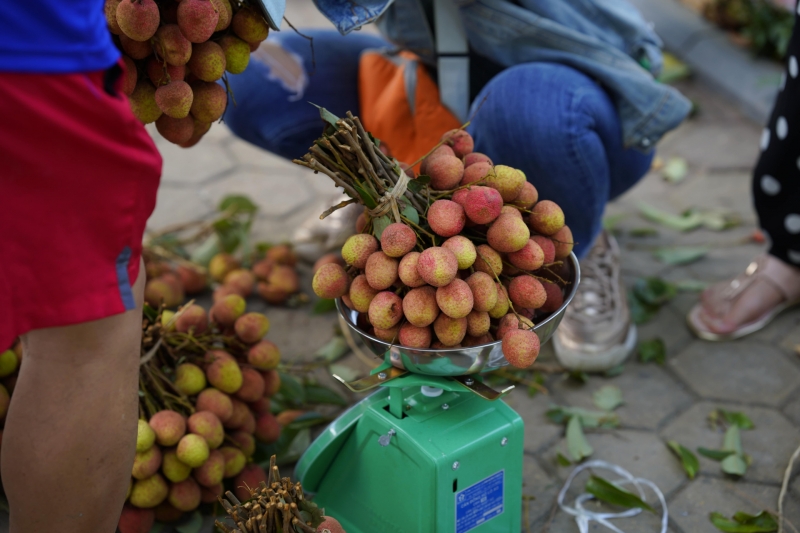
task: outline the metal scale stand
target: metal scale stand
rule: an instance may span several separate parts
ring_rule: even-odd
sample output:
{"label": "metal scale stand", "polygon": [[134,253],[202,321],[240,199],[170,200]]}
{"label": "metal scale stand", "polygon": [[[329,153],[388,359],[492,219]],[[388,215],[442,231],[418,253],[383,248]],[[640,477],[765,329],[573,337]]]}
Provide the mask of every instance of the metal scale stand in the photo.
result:
{"label": "metal scale stand", "polygon": [[[520,416],[500,399],[514,387],[497,392],[482,383],[478,375],[506,365],[499,342],[477,347],[440,350],[417,350],[390,345],[364,333],[356,325],[356,313],[337,300],[337,307],[345,323],[375,354],[383,357],[385,362],[365,378],[344,385],[354,392],[374,391],[341,415],[315,440],[298,462],[295,473],[307,493],[314,494],[314,501],[337,519],[348,533],[508,533],[521,531],[523,448],[523,422]],[[572,275],[563,306],[534,327],[543,344],[552,336],[579,282],[579,266],[573,254],[569,259]]]}

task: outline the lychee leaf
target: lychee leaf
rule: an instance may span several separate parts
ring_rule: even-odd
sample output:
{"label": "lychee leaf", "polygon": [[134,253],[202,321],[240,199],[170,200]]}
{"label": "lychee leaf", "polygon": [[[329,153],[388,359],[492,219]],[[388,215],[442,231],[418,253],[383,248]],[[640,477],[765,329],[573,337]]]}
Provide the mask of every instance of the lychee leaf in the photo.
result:
{"label": "lychee leaf", "polygon": [[315,528],[320,525],[323,521],[323,510],[318,507],[314,502],[310,501],[306,498],[298,502],[298,506],[302,514],[303,513],[309,513],[311,522],[311,527]]}
{"label": "lychee leaf", "polygon": [[344,406],[347,405],[347,401],[338,394],[326,387],[315,385],[306,385],[306,399],[308,404],[323,404]]}
{"label": "lychee leaf", "polygon": [[619,387],[612,385],[605,385],[593,393],[593,403],[600,409],[607,411],[612,411],[616,408],[624,403],[621,390]]}
{"label": "lychee leaf", "polygon": [[335,128],[337,127],[336,123],[341,119],[326,109],[316,104],[309,102],[313,106],[318,108],[320,113],[320,117],[327,123]]}
{"label": "lychee leaf", "polygon": [[281,381],[279,392],[280,397],[289,403],[297,405],[301,405],[305,403],[305,393],[303,385],[293,376],[286,373],[280,372],[279,374]]}
{"label": "lychee leaf", "polygon": [[585,490],[599,500],[614,505],[626,508],[638,508],[652,512],[655,512],[653,508],[636,495],[626,490],[620,488],[616,485],[598,476],[592,475],[586,484]]}
{"label": "lychee leaf", "polygon": [[413,206],[408,205],[401,210],[401,215],[415,224],[419,226],[419,215],[417,211]]}
{"label": "lychee leaf", "polygon": [[721,461],[730,456],[736,452],[729,450],[713,450],[702,447],[698,447],[697,450],[699,454],[712,460],[717,461]]}
{"label": "lychee leaf", "polygon": [[326,299],[324,298],[317,301],[314,306],[313,310],[313,314],[323,314],[331,312],[336,310],[336,304],[335,299]]}
{"label": "lychee leaf", "polygon": [[229,211],[233,213],[233,214],[240,213],[252,214],[258,212],[258,207],[249,197],[242,195],[228,195],[222,199],[219,205],[218,210],[222,212]]}
{"label": "lychee leaf", "polygon": [[660,261],[668,265],[685,265],[697,261],[707,255],[709,248],[706,246],[680,246],[676,247],[671,247],[659,248],[652,253]]}
{"label": "lychee leaf", "polygon": [[699,462],[697,457],[692,452],[675,441],[670,441],[666,444],[682,462],[683,467],[689,478],[693,480],[699,470]]}
{"label": "lychee leaf", "polygon": [[754,424],[748,416],[741,412],[735,412],[719,409],[720,414],[729,425],[735,425],[744,430],[750,430],[755,428]]}
{"label": "lychee leaf", "polygon": [[376,238],[380,240],[383,232],[393,221],[387,216],[382,216],[377,218],[373,219],[373,233]]}
{"label": "lychee leaf", "polygon": [[363,189],[360,185],[353,183],[352,185],[359,194],[365,206],[370,209],[374,209],[377,205],[376,201],[370,195],[367,191]]}
{"label": "lychee leaf", "polygon": [[584,434],[579,417],[573,415],[567,424],[566,435],[567,447],[569,455],[575,462],[579,462],[593,454],[593,449],[588,442]]}
{"label": "lychee leaf", "polygon": [[665,354],[666,350],[664,342],[661,338],[657,338],[653,339],[645,340],[639,342],[638,347],[639,360],[644,363],[654,362],[662,366],[665,362]]}
{"label": "lychee leaf", "polygon": [[414,193],[418,193],[423,190],[425,186],[429,184],[431,180],[430,176],[426,175],[420,175],[414,179],[410,180],[406,187]]}

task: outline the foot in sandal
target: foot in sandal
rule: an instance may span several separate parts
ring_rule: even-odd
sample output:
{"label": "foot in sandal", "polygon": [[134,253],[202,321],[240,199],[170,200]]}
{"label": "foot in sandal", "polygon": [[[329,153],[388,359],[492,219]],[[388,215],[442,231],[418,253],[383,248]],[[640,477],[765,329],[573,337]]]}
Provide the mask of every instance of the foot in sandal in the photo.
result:
{"label": "foot in sandal", "polygon": [[749,264],[744,273],[731,280],[713,285],[703,292],[699,303],[694,306],[687,316],[687,321],[690,328],[699,338],[711,341],[724,341],[737,339],[763,328],[782,311],[800,304],[800,269],[789,265],[771,255],[762,255]]}

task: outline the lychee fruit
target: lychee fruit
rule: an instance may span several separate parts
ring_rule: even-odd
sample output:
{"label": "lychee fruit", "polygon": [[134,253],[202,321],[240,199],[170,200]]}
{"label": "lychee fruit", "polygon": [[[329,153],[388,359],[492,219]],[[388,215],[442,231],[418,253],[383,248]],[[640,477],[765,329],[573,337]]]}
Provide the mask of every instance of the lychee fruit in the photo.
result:
{"label": "lychee fruit", "polygon": [[496,282],[492,276],[480,271],[475,272],[466,279],[466,283],[474,296],[474,310],[482,312],[487,312],[495,307],[498,298]]}
{"label": "lychee fruit", "polygon": [[460,343],[465,337],[467,330],[467,320],[465,317],[459,318],[452,318],[443,313],[441,313],[434,322],[433,327],[439,341],[445,346],[452,347]]}
{"label": "lychee fruit", "polygon": [[201,392],[205,387],[207,382],[205,374],[201,368],[191,363],[183,363],[176,368],[176,377],[174,385],[180,392],[188,396],[193,396]]}
{"label": "lychee fruit", "polygon": [[484,154],[477,152],[472,152],[464,156],[464,161],[465,169],[477,163],[483,162],[493,165],[492,161],[489,157]]}
{"label": "lychee fruit", "polygon": [[349,296],[354,309],[361,313],[366,313],[369,309],[369,305],[379,291],[370,286],[365,275],[361,274],[356,277],[351,283],[349,291]]}
{"label": "lychee fruit", "polygon": [[197,508],[201,502],[201,494],[200,487],[195,480],[190,477],[185,480],[177,483],[173,483],[170,489],[168,497],[169,503],[179,510],[185,512],[191,511]]}
{"label": "lychee fruit", "polygon": [[389,291],[382,291],[377,294],[370,304],[368,312],[370,322],[374,327],[384,329],[389,329],[399,323],[403,316],[403,310],[402,301],[399,296]]}
{"label": "lychee fruit", "polygon": [[445,237],[451,237],[460,233],[464,227],[466,220],[465,209],[457,203],[450,200],[437,200],[430,205],[426,216],[431,229],[438,235]]}
{"label": "lychee fruit", "polygon": [[[419,275],[417,268],[418,261],[420,256],[420,252],[408,252],[400,261],[398,268],[398,276],[405,285],[411,288],[421,287],[426,284],[425,280]],[[352,297],[352,286],[351,288],[351,299]],[[358,309],[356,309],[360,312],[365,312]]]}
{"label": "lychee fruit", "polygon": [[192,50],[192,54],[188,62],[188,66],[191,72],[199,79],[208,82],[213,82],[221,78],[225,71],[226,67],[226,58],[223,49],[216,43],[212,41],[208,41],[193,45]]}
{"label": "lychee fruit", "polygon": [[539,310],[545,313],[551,313],[557,311],[563,303],[563,292],[560,286],[555,283],[551,283],[543,282],[542,285],[546,294],[545,304],[540,307]]}
{"label": "lychee fruit", "polygon": [[278,347],[272,342],[268,340],[263,340],[248,349],[247,356],[247,363],[259,370],[271,370],[277,367],[280,361],[280,352]]}
{"label": "lychee fruit", "polygon": [[239,430],[230,435],[231,439],[238,445],[245,455],[246,457],[250,457],[254,454],[256,447],[255,439],[251,433]]}
{"label": "lychee fruit", "polygon": [[458,261],[454,253],[447,248],[439,247],[431,247],[426,249],[420,254],[417,264],[417,271],[422,279],[427,283],[435,287],[439,287],[447,285],[455,279],[458,271]]}
{"label": "lychee fruit", "polygon": [[544,305],[546,298],[546,293],[540,281],[533,277],[528,275],[522,275],[512,279],[509,288],[509,296],[511,301],[515,306],[532,309],[537,309]]}
{"label": "lychee fruit", "polygon": [[141,122],[146,124],[154,122],[162,115],[162,111],[158,106],[155,99],[155,94],[156,90],[150,81],[144,79],[140,79],[129,97],[130,106],[133,113]]}
{"label": "lychee fruit", "polygon": [[[187,423],[187,427],[190,433],[202,436],[206,441],[210,449],[216,449],[221,445],[224,439],[224,429],[222,423],[216,415],[209,411],[198,411],[189,417]],[[259,380],[262,377],[258,376]]]}
{"label": "lychee fruit", "polygon": [[503,269],[503,260],[499,253],[489,245],[482,244],[476,247],[476,251],[477,257],[473,266],[474,266],[475,270],[487,273],[494,278],[502,273]]}
{"label": "lychee fruit", "polygon": [[229,446],[225,446],[220,449],[225,459],[225,463],[224,478],[229,478],[234,477],[242,471],[246,464],[247,460],[242,451],[237,448]]}
{"label": "lychee fruit", "polygon": [[461,270],[467,269],[473,265],[477,257],[476,249],[471,240],[461,235],[457,235],[452,237],[451,237],[442,243],[442,247],[452,251],[456,257],[458,262],[458,269]]}
{"label": "lychee fruit", "polygon": [[342,256],[346,263],[360,269],[365,268],[368,258],[378,250],[378,242],[376,238],[369,234],[363,234],[359,233],[351,236],[347,239],[342,247]]}
{"label": "lychee fruit", "polygon": [[412,250],[416,244],[416,235],[410,227],[402,223],[392,223],[385,228],[381,235],[381,248],[384,253],[390,257],[397,258],[403,256]]}
{"label": "lychee fruit", "polygon": [[155,33],[159,26],[160,18],[158,6],[153,0],[122,0],[118,5],[116,11],[116,20],[119,27],[124,34],[135,41],[148,41]]}
{"label": "lychee fruit", "polygon": [[502,215],[505,214],[509,214],[514,216],[520,219],[523,219],[523,215],[519,209],[509,204],[507,204],[502,207],[500,214]]}
{"label": "lychee fruit", "polygon": [[253,344],[261,340],[267,333],[270,327],[269,319],[262,313],[251,312],[243,315],[237,319],[234,325],[234,329],[238,338],[246,344]]}
{"label": "lychee fruit", "polygon": [[207,388],[198,395],[196,402],[196,409],[199,411],[207,410],[212,412],[224,423],[233,416],[233,406],[231,398],[226,394],[214,388]]}
{"label": "lychee fruit", "polygon": [[140,509],[131,505],[126,504],[123,508],[117,527],[119,533],[149,533],[153,526],[155,521],[155,513],[150,509]]}
{"label": "lychee fruit", "polygon": [[198,143],[203,136],[207,133],[210,128],[211,124],[207,122],[200,121],[194,116],[194,128],[192,136],[189,140],[184,143],[181,143],[180,146],[184,148],[188,148]]}
{"label": "lychee fruit", "polygon": [[365,212],[361,212],[356,220],[355,226],[355,230],[356,234],[361,234],[366,226],[367,222],[367,216]]}
{"label": "lychee fruit", "polygon": [[142,480],[137,480],[133,485],[129,498],[130,503],[136,507],[141,508],[154,508],[163,502],[167,497],[169,490],[167,483],[160,474],[155,474],[149,478]]}
{"label": "lychee fruit", "polygon": [[377,327],[373,327],[372,330],[375,337],[384,342],[391,344],[395,344],[398,342],[398,338],[400,327],[399,323],[394,326],[388,329],[384,329]]}
{"label": "lychee fruit", "polygon": [[183,436],[180,440],[177,447],[176,452],[178,459],[185,464],[193,468],[196,468],[203,464],[209,457],[209,448],[207,442],[203,436],[190,433]]}
{"label": "lychee fruit", "polygon": [[502,350],[505,358],[513,367],[525,369],[531,366],[535,361],[538,356],[540,348],[540,340],[534,331],[521,329],[508,331],[502,339]]}
{"label": "lychee fruit", "polygon": [[531,228],[538,233],[544,235],[553,235],[563,227],[565,222],[564,214],[560,207],[554,202],[547,200],[543,200],[535,204],[531,211],[530,218]]}
{"label": "lychee fruit", "polygon": [[427,162],[425,168],[431,179],[430,185],[433,190],[448,190],[453,189],[459,185],[463,176],[464,168],[462,161],[455,156],[441,155]]}
{"label": "lychee fruit", "polygon": [[250,489],[256,489],[261,482],[267,483],[268,478],[264,469],[255,463],[251,463],[245,467],[236,477],[234,481],[234,492],[241,501],[249,500],[251,497]]}
{"label": "lychee fruit", "polygon": [[483,162],[479,162],[469,166],[464,169],[464,173],[460,185],[462,186],[472,184],[486,185],[488,181],[487,176],[494,175],[493,166],[489,163]]}
{"label": "lychee fruit", "polygon": [[237,392],[236,397],[245,402],[255,402],[263,396],[265,384],[263,378],[257,370],[250,368],[242,368],[243,383],[242,386]]}
{"label": "lychee fruit", "polygon": [[530,230],[523,220],[511,215],[502,215],[491,225],[487,233],[487,239],[490,246],[497,251],[505,253],[514,252],[522,249],[528,242],[530,235]]}
{"label": "lychee fruit", "polygon": [[214,32],[219,19],[219,14],[213,3],[209,0],[182,0],[179,5],[177,15],[177,23],[182,33],[187,39],[193,43],[203,43],[209,39]]}
{"label": "lychee fruit", "polygon": [[226,461],[224,453],[220,450],[210,450],[208,458],[202,465],[194,469],[193,476],[196,481],[202,486],[207,487],[213,487],[222,482],[225,472],[225,465]]}
{"label": "lychee fruit", "polygon": [[233,359],[218,359],[207,366],[206,371],[207,381],[214,387],[225,393],[232,394],[236,392],[241,388],[243,381],[242,373],[237,361]]}
{"label": "lychee fruit", "polygon": [[122,92],[129,97],[135,89],[138,78],[138,74],[136,64],[131,58],[123,54],[122,58],[125,65],[124,76],[122,82]]}
{"label": "lychee fruit", "polygon": [[299,278],[297,273],[293,266],[281,264],[275,264],[272,269],[267,279],[268,284],[288,294],[295,294],[299,289]]}
{"label": "lychee fruit", "polygon": [[475,337],[479,337],[489,332],[491,320],[488,312],[483,312],[474,310],[467,315],[467,335]]}
{"label": "lychee fruit", "polygon": [[463,280],[456,278],[449,284],[436,289],[436,298],[437,304],[442,312],[452,318],[460,318],[465,317],[472,311],[474,300],[472,292],[469,285]]}
{"label": "lychee fruit", "polygon": [[270,260],[276,264],[289,266],[292,267],[296,265],[298,258],[291,245],[287,244],[279,244],[271,247],[265,252],[265,259]]}
{"label": "lychee fruit", "polygon": [[248,6],[244,6],[234,15],[231,24],[232,29],[237,36],[243,40],[249,43],[261,42],[267,38],[269,31],[269,27],[260,14],[254,9]]}
{"label": "lychee fruit", "polygon": [[474,147],[474,141],[470,134],[464,130],[456,129],[458,130],[451,130],[445,133],[442,138],[444,144],[452,147],[456,157],[463,159],[468,154],[472,152]]}
{"label": "lychee fruit", "polygon": [[503,199],[498,191],[489,187],[476,186],[471,188],[467,195],[464,209],[467,217],[472,221],[478,224],[488,224],[499,217],[503,206]]}
{"label": "lychee fruit", "polygon": [[224,279],[224,284],[235,288],[237,293],[246,298],[248,296],[252,293],[255,283],[255,275],[250,270],[244,269],[236,269],[227,274]]}
{"label": "lychee fruit", "polygon": [[365,275],[368,283],[372,288],[380,291],[387,289],[393,285],[398,280],[398,260],[390,257],[380,250],[370,255],[365,266]]}
{"label": "lychee fruit", "polygon": [[164,501],[153,509],[156,521],[158,522],[167,523],[176,522],[184,516],[184,512],[177,509],[167,501]]}
{"label": "lychee fruit", "polygon": [[153,47],[150,41],[137,41],[130,38],[124,34],[119,35],[120,44],[125,54],[135,60],[139,60],[149,57],[153,52]]}
{"label": "lychee fruit", "polygon": [[345,270],[341,265],[334,263],[323,264],[314,275],[312,281],[312,288],[317,296],[321,298],[332,299],[339,298],[348,292],[350,283],[350,279]]}
{"label": "lychee fruit", "polygon": [[270,398],[276,394],[279,390],[281,385],[281,381],[280,374],[275,370],[269,370],[261,373],[265,382],[265,386],[264,397]]}
{"label": "lychee fruit", "polygon": [[269,276],[275,263],[271,260],[266,259],[262,259],[253,265],[252,272],[258,280],[266,280]]}
{"label": "lychee fruit", "polygon": [[498,297],[496,305],[490,310],[488,312],[491,318],[500,319],[508,313],[510,307],[507,290],[503,285],[496,283]]}
{"label": "lychee fruit", "polygon": [[208,328],[208,319],[207,314],[204,308],[196,304],[192,304],[186,308],[181,310],[180,314],[175,321],[175,327],[176,331],[183,333],[193,332],[196,336],[205,333]]}
{"label": "lychee fruit", "polygon": [[519,195],[512,202],[512,204],[521,208],[528,209],[538,202],[538,192],[532,183],[525,181]]}
{"label": "lychee fruit", "polygon": [[405,323],[400,328],[398,335],[398,340],[401,345],[412,348],[423,349],[429,348],[432,341],[432,334],[430,326],[418,327],[409,323]]}
{"label": "lychee fruit", "polygon": [[162,458],[161,448],[158,446],[152,446],[144,452],[137,452],[134,459],[134,463],[132,469],[132,477],[140,480],[148,478],[157,473],[161,466]]}
{"label": "lychee fruit", "polygon": [[120,35],[122,31],[116,19],[116,10],[121,0],[105,0],[104,7],[104,13],[109,31],[115,35]]}
{"label": "lychee fruit", "polygon": [[502,165],[495,165],[493,174],[490,174],[484,183],[488,186],[497,189],[505,202],[511,202],[517,198],[522,190],[526,180],[524,175],[518,170],[508,166]]}
{"label": "lychee fruit", "polygon": [[185,76],[186,67],[184,65],[174,66],[164,62],[154,57],[150,57],[147,61],[145,68],[149,79],[157,87],[168,84],[174,81],[183,81]]}
{"label": "lychee fruit", "polygon": [[249,409],[246,403],[233,397],[231,400],[233,408],[233,413],[231,417],[223,423],[224,427],[230,429],[240,429],[246,422]]}
{"label": "lychee fruit", "polygon": [[[218,42],[225,55],[226,70],[232,74],[238,74],[244,71],[248,66],[250,55],[250,49],[248,43],[232,35],[228,35],[221,38]],[[228,1],[226,0],[215,0],[218,1]]]}
{"label": "lychee fruit", "polygon": [[489,334],[487,333],[477,337],[468,334],[461,343],[463,347],[474,347],[489,344],[494,342],[494,338]]}
{"label": "lychee fruit", "polygon": [[190,138],[194,128],[194,121],[188,115],[193,99],[193,94],[190,86],[182,80],[175,80],[157,88],[155,94],[156,103],[164,114],[161,118],[168,117],[175,119],[189,118],[189,121],[180,121],[156,122],[159,132],[166,137],[161,130],[165,129],[167,134],[172,133],[170,140],[176,143],[184,142]]}
{"label": "lychee fruit", "polygon": [[[190,112],[196,119],[204,123],[212,123],[219,119],[223,114],[227,105],[227,93],[225,88],[216,83],[197,80],[191,84],[194,95],[192,106]],[[192,0],[195,1],[204,1],[202,0]]]}
{"label": "lychee fruit", "polygon": [[543,264],[549,264],[555,262],[555,254],[556,254],[554,242],[550,238],[543,236],[539,235],[535,235],[530,238],[539,245],[543,252],[544,256]]}
{"label": "lychee fruit", "polygon": [[451,156],[455,157],[455,153],[451,147],[446,145],[441,145],[435,149],[432,153],[423,159],[420,166],[420,175],[428,175],[428,164],[437,158],[441,156]]}
{"label": "lychee fruit", "polygon": [[569,256],[573,249],[574,243],[573,235],[569,227],[565,225],[553,234],[550,238],[554,245],[554,258],[557,260],[563,259]]}
{"label": "lychee fruit", "polygon": [[160,27],[156,33],[154,43],[155,48],[157,55],[165,60],[169,65],[178,66],[184,66],[189,60],[192,54],[192,46],[190,41],[185,38],[177,24],[167,24]]}
{"label": "lychee fruit", "polygon": [[336,253],[329,253],[320,257],[313,265],[312,270],[315,274],[323,265],[330,263],[337,264],[344,266],[345,264],[344,260]]}
{"label": "lychee fruit", "polygon": [[222,483],[218,483],[212,487],[205,487],[201,485],[201,502],[206,504],[213,503],[218,503],[218,499],[222,496],[225,489]]}
{"label": "lychee fruit", "polygon": [[323,516],[323,520],[317,528],[315,533],[325,533],[326,531],[329,533],[345,533],[344,529],[338,521],[334,518],[326,516]]}
{"label": "lychee fruit", "polygon": [[7,377],[16,371],[19,366],[19,358],[14,350],[10,349],[0,353],[0,377]]}
{"label": "lychee fruit", "polygon": [[521,315],[516,315],[513,313],[509,313],[501,318],[495,333],[495,338],[498,340],[502,340],[507,332],[519,329],[529,329],[533,327],[533,322],[529,319]]}
{"label": "lychee fruit", "polygon": [[213,256],[210,261],[208,267],[209,273],[213,280],[220,282],[223,282],[226,276],[231,272],[240,268],[240,265],[238,260],[229,254],[224,253],[220,253]]}
{"label": "lychee fruit", "polygon": [[210,310],[210,317],[215,323],[222,327],[226,327],[233,326],[237,319],[243,315],[246,307],[246,303],[244,299],[237,294],[232,294],[225,297],[213,304]]}
{"label": "lychee fruit", "polygon": [[163,451],[162,466],[162,473],[170,482],[179,482],[188,478],[191,474],[192,468],[180,461],[177,457],[176,450],[171,448]]}
{"label": "lychee fruit", "polygon": [[417,327],[423,327],[428,326],[435,321],[440,312],[436,297],[437,290],[432,287],[426,286],[410,290],[405,296],[402,301],[402,305],[403,313],[408,322]]}
{"label": "lychee fruit", "polygon": [[233,13],[232,7],[229,0],[211,0],[219,15],[219,19],[215,27],[214,32],[218,32],[227,29],[231,22],[232,21]]}
{"label": "lychee fruit", "polygon": [[156,438],[156,434],[146,420],[138,420],[137,432],[136,449],[137,453],[145,452],[151,448],[155,442]]}
{"label": "lychee fruit", "polygon": [[508,254],[509,261],[516,267],[522,270],[533,271],[541,268],[544,263],[544,253],[541,247],[533,240],[530,238],[523,248],[517,251]]}
{"label": "lychee fruit", "polygon": [[251,434],[255,433],[256,426],[256,421],[255,414],[248,408],[245,412],[246,414],[244,422],[237,428],[232,428]]}
{"label": "lychee fruit", "polygon": [[186,423],[184,417],[175,411],[171,410],[163,410],[156,413],[150,418],[149,425],[153,431],[157,442],[161,446],[167,447],[176,445],[184,435],[186,431]]}

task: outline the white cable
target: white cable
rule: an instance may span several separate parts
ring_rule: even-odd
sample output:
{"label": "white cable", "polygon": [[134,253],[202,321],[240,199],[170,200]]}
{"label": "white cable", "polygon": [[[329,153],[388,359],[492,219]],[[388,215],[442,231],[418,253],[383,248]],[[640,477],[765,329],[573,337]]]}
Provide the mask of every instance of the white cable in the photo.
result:
{"label": "white cable", "polygon": [[608,521],[611,519],[632,517],[638,515],[643,509],[635,508],[619,513],[597,513],[584,508],[582,503],[595,498],[592,494],[584,493],[576,498],[574,507],[570,507],[564,504],[564,498],[574,478],[581,472],[588,469],[601,469],[610,470],[621,477],[612,482],[618,486],[630,484],[635,487],[641,499],[646,502],[646,497],[641,485],[650,487],[659,499],[662,509],[661,533],[667,533],[668,515],[667,505],[663,494],[655,484],[647,479],[637,478],[619,466],[600,460],[593,460],[578,466],[572,471],[558,495],[557,503],[561,510],[575,517],[580,533],[588,533],[590,522],[595,521],[616,533],[626,533]]}

